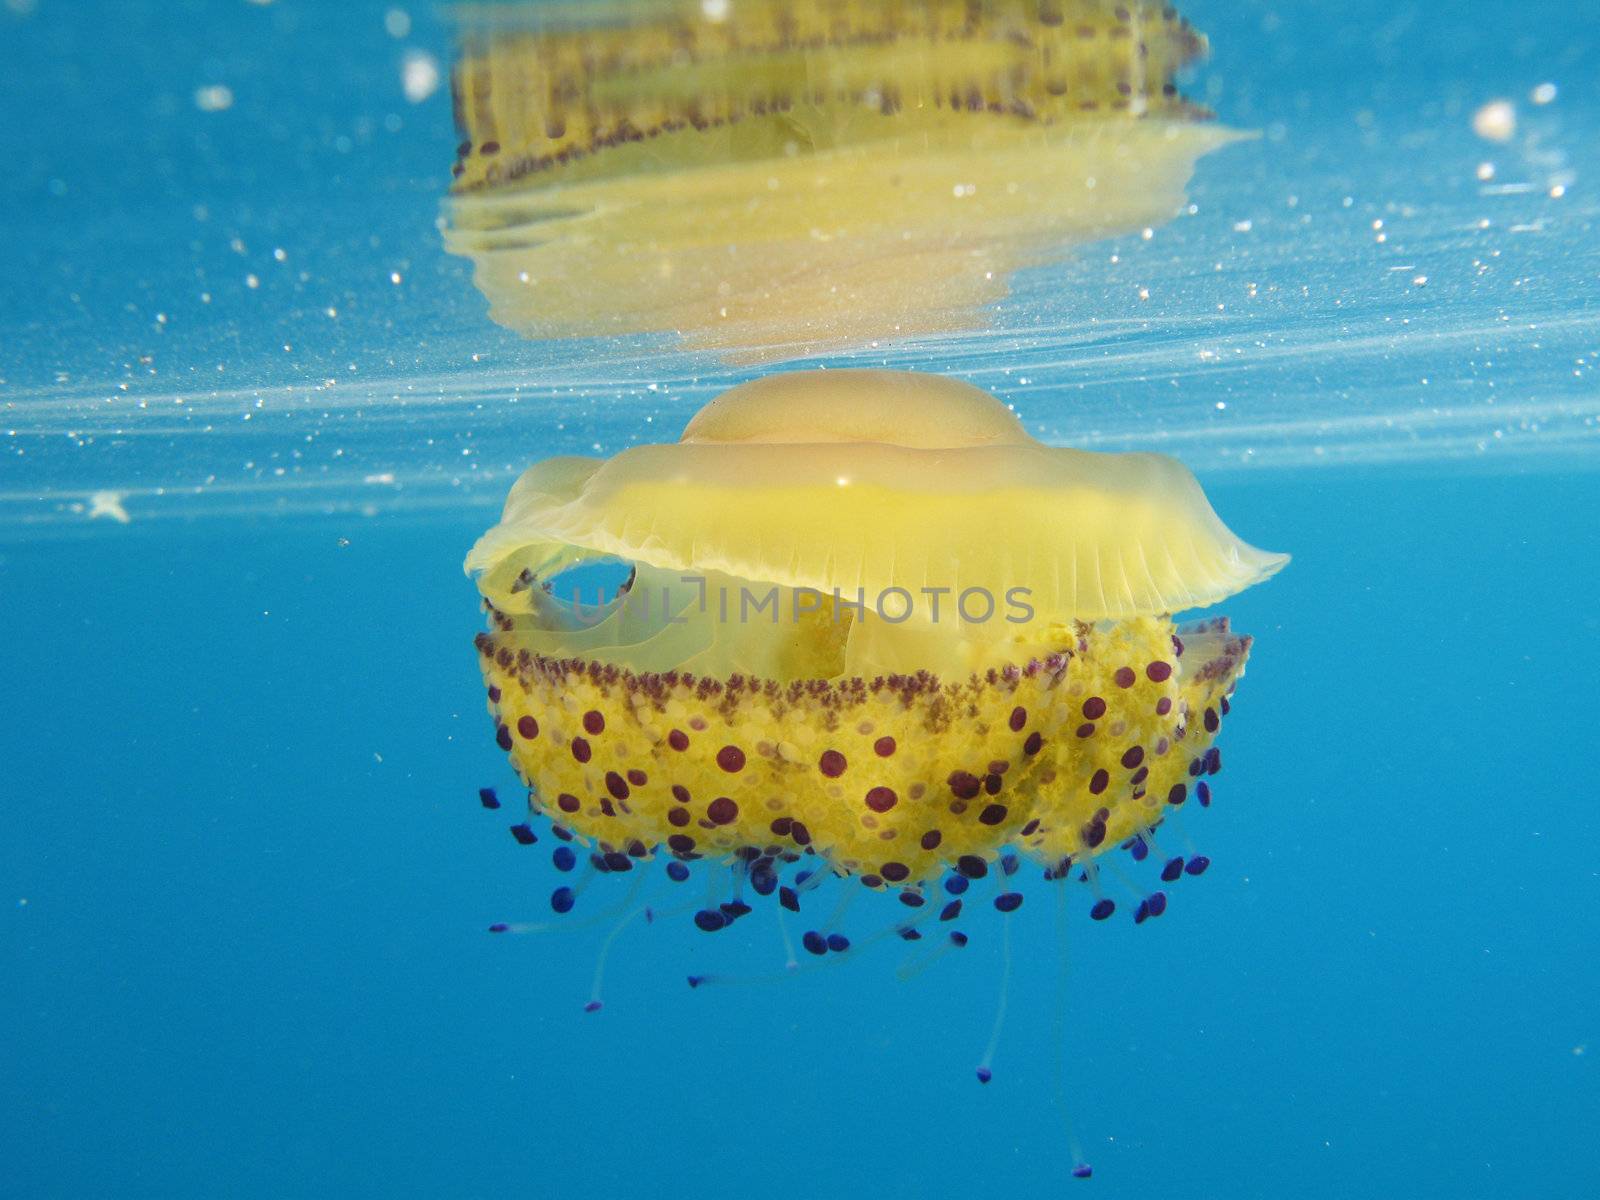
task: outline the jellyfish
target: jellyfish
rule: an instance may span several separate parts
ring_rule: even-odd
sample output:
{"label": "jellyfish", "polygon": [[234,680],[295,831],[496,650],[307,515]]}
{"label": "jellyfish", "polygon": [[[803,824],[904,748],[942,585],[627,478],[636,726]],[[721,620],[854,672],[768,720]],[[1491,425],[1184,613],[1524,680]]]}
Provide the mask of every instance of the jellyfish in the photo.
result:
{"label": "jellyfish", "polygon": [[[1171,614],[1210,605],[1277,572],[1288,558],[1249,547],[1224,527],[1188,470],[1165,455],[1100,453],[1039,444],[1004,404],[970,385],[937,376],[872,369],[782,373],[732,388],[693,416],[676,445],[637,445],[606,460],[563,456],[534,464],[513,485],[501,519],[469,552],[490,627],[476,639],[496,736],[528,790],[528,805],[602,874],[642,870],[662,858],[675,879],[699,862],[729,873],[728,903],[695,912],[695,923],[714,932],[748,911],[747,895],[772,896],[796,912],[796,873],[894,894],[909,913],[939,901],[941,880],[985,878],[998,862],[1035,861],[1051,880],[1094,880],[1096,858],[1117,846],[1147,846],[1157,826],[1192,798],[1205,805],[1221,758],[1214,743],[1251,645],[1219,616],[1176,625]],[[562,584],[608,567],[620,582],[589,597]],[[1149,896],[1135,917],[1158,916],[1166,901]],[[1096,895],[1092,914],[1108,916],[1116,902]],[[1007,883],[995,905],[1021,903]]]}
{"label": "jellyfish", "polygon": [[[702,874],[714,900],[683,903],[697,929],[716,935],[765,904],[804,928],[785,968],[845,960],[871,940],[933,941],[921,963],[966,945],[974,916],[991,907],[1003,926],[1025,900],[1029,874],[1048,888],[1086,887],[1087,916],[1101,922],[1118,910],[1100,875],[1105,855],[1121,850],[1157,874],[1125,907],[1138,924],[1165,913],[1169,887],[1205,871],[1210,859],[1155,834],[1189,802],[1208,807],[1221,759],[1215,742],[1252,645],[1220,616],[1176,624],[1172,614],[1208,606],[1279,571],[1288,557],[1247,546],[1220,521],[1188,469],[1166,455],[1100,453],[1040,444],[1001,401],[968,384],[930,374],[839,369],[778,374],[733,387],[696,413],[675,445],[636,445],[609,458],[555,457],[534,464],[513,484],[500,521],[468,553],[489,623],[476,642],[496,738],[527,789],[529,817],[510,826],[523,846],[553,836],[551,909],[565,918],[604,876],[630,876],[624,909],[650,876],[668,891]],[[860,939],[821,890],[876,894],[877,929]],[[612,930],[602,951],[589,1008],[596,1009]],[[977,1075],[988,1083],[1000,1018]],[[497,922],[495,933],[539,927]]]}
{"label": "jellyfish", "polygon": [[1018,269],[1061,261],[1074,245],[1163,224],[1179,210],[1197,159],[1240,138],[1178,92],[1177,73],[1206,52],[1206,39],[1168,5],[1150,0],[910,0],[904,3],[744,0],[732,5],[683,0],[635,0],[610,6],[495,8],[493,23],[468,27],[452,81],[460,139],[444,237],[447,249],[470,260],[493,321],[530,337],[660,336],[746,364],[980,328]]}

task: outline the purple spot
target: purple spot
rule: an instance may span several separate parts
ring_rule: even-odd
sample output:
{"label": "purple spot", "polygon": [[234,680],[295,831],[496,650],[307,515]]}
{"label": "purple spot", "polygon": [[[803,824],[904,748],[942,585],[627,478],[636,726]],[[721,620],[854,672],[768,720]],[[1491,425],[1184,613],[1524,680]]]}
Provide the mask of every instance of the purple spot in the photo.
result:
{"label": "purple spot", "polygon": [[966,771],[959,770],[952,773],[948,778],[948,784],[952,793],[959,799],[968,800],[975,798],[979,793],[982,786],[981,782],[977,777]]}
{"label": "purple spot", "polygon": [[494,788],[481,788],[478,792],[481,805],[486,809],[499,809],[501,805]]}

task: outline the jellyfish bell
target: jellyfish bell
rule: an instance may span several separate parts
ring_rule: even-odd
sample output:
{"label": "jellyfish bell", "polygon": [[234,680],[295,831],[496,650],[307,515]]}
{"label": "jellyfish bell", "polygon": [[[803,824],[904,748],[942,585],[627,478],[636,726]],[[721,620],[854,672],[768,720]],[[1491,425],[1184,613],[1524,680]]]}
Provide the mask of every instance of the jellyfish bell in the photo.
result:
{"label": "jellyfish bell", "polygon": [[[1218,618],[1178,627],[1171,613],[1208,605],[1274,574],[1288,559],[1247,546],[1224,526],[1185,467],[1160,454],[1102,454],[1039,444],[998,400],[957,381],[879,370],[781,374],[733,389],[700,410],[675,445],[638,445],[609,459],[557,458],[536,464],[513,486],[502,520],[468,554],[491,621],[477,641],[498,740],[526,783],[533,812],[595,846],[599,861],[628,866],[661,855],[682,864],[708,858],[777,881],[792,866],[901,892],[914,907],[942,874],[980,871],[1014,846],[1058,876],[1129,839],[1146,837],[1219,766],[1213,742],[1251,644]],[[627,571],[625,584],[586,605],[561,582],[599,562]]]}
{"label": "jellyfish bell", "polygon": [[533,5],[524,24],[470,18],[453,79],[460,137],[445,245],[470,260],[494,321],[534,338],[662,334],[736,362],[761,362],[899,338],[976,329],[1018,269],[1061,260],[1074,245],[1165,223],[1178,209],[1198,158],[1239,138],[1176,92],[1176,72],[1206,52],[1205,39],[1169,7],[1149,1],[924,0],[904,5],[746,0],[723,9],[686,0],[645,0],[575,17],[570,9]]}

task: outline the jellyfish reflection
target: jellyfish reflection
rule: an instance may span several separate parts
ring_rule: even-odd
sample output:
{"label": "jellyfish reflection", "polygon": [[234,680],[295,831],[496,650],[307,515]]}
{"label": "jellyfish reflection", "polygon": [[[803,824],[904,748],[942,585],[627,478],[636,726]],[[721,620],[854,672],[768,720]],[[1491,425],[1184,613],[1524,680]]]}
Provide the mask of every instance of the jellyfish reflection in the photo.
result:
{"label": "jellyfish reflection", "polygon": [[642,0],[593,10],[534,6],[467,16],[453,82],[460,142],[445,245],[471,260],[494,321],[533,338],[665,334],[733,361],[757,362],[981,326],[984,307],[1004,297],[1013,271],[1061,259],[1075,245],[1165,222],[1178,209],[1197,158],[1238,138],[1177,92],[1176,73],[1205,52],[1205,39],[1168,6],[1136,0],[910,0],[900,3],[749,0],[726,6]]}

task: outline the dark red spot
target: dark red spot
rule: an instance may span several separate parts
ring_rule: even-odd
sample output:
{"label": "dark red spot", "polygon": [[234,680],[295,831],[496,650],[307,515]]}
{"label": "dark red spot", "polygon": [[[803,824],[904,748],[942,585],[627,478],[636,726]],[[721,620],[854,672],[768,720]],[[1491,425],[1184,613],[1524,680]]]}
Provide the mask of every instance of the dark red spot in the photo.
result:
{"label": "dark red spot", "polygon": [[1113,678],[1116,685],[1121,688],[1127,688],[1132,687],[1136,679],[1136,675],[1132,667],[1122,667],[1116,671]]}
{"label": "dark red spot", "polygon": [[502,750],[509,751],[512,749],[513,743],[512,737],[509,729],[503,725],[498,725],[496,732],[496,741]]}
{"label": "dark red spot", "polygon": [[920,843],[922,849],[931,851],[937,848],[942,841],[942,834],[940,830],[935,829],[927,832],[922,836]]}
{"label": "dark red spot", "polygon": [[736,802],[729,797],[719,797],[711,802],[707,809],[707,816],[714,824],[721,825],[731,824],[737,819],[739,810]]}
{"label": "dark red spot", "polygon": [[1172,665],[1164,661],[1155,661],[1148,664],[1146,668],[1146,677],[1153,682],[1164,682],[1172,676]]}
{"label": "dark red spot", "polygon": [[607,790],[614,799],[621,800],[627,799],[630,793],[629,788],[623,777],[614,771],[606,772],[605,783]]}
{"label": "dark red spot", "polygon": [[1000,824],[1005,820],[1008,811],[1005,805],[998,804],[990,804],[983,809],[979,816],[979,821],[983,824],[991,826]]}
{"label": "dark red spot", "polygon": [[1167,803],[1171,805],[1176,806],[1183,804],[1187,797],[1187,787],[1182,782],[1174,785],[1169,791],[1167,798]]}
{"label": "dark red spot", "polygon": [[894,808],[898,801],[898,796],[892,789],[882,786],[872,788],[866,793],[865,802],[870,809],[878,813],[885,813]]}
{"label": "dark red spot", "polygon": [[517,721],[517,730],[521,737],[528,740],[536,738],[539,731],[538,722],[530,715],[523,715]]}
{"label": "dark red spot", "polygon": [[667,740],[669,745],[673,750],[681,752],[687,750],[689,743],[688,735],[680,730],[674,729],[669,732]]}
{"label": "dark red spot", "polygon": [[688,809],[683,807],[674,807],[668,810],[667,818],[670,824],[676,827],[682,827],[688,825],[691,819],[691,815]]}
{"label": "dark red spot", "polygon": [[1098,696],[1092,696],[1083,703],[1082,712],[1085,718],[1091,720],[1097,720],[1105,714],[1107,707],[1105,700]]}
{"label": "dark red spot", "polygon": [[1031,756],[1037,754],[1042,746],[1042,736],[1038,731],[1034,731],[1025,741],[1023,747],[1024,753]]}
{"label": "dark red spot", "polygon": [[726,772],[733,773],[740,771],[745,764],[745,756],[743,751],[736,746],[728,745],[717,752],[717,764]]}
{"label": "dark red spot", "polygon": [[1090,793],[1097,795],[1103,792],[1109,784],[1109,773],[1104,769],[1098,769],[1091,778],[1089,785]]}
{"label": "dark red spot", "polygon": [[558,796],[558,806],[560,810],[569,814],[578,812],[580,808],[580,802],[576,796],[567,793],[563,793]]}
{"label": "dark red spot", "polygon": [[1013,732],[1020,732],[1025,726],[1027,722],[1027,713],[1024,707],[1019,706],[1014,708],[1010,715],[1009,726]]}
{"label": "dark red spot", "polygon": [[1170,713],[1172,706],[1171,697],[1163,696],[1158,701],[1155,707],[1155,711],[1158,716],[1164,716]]}
{"label": "dark red spot", "polygon": [[1144,758],[1144,751],[1142,746],[1135,745],[1126,750],[1121,757],[1121,764],[1130,770],[1138,766]]}
{"label": "dark red spot", "polygon": [[691,853],[695,847],[695,839],[691,836],[683,834],[673,834],[666,840],[670,849],[679,854]]}
{"label": "dark red spot", "polygon": [[1088,738],[1094,734],[1096,727],[1093,722],[1087,722],[1080,725],[1076,731],[1076,736],[1081,739]]}
{"label": "dark red spot", "polygon": [[1214,733],[1219,729],[1220,721],[1217,712],[1213,709],[1208,707],[1205,711],[1203,717],[1204,728],[1210,733]]}
{"label": "dark red spot", "polygon": [[891,882],[902,882],[908,878],[911,870],[904,864],[892,861],[883,864],[879,871],[883,878]]}
{"label": "dark red spot", "polygon": [[582,720],[584,730],[592,736],[598,736],[605,729],[605,721],[603,715],[594,709],[584,713]]}
{"label": "dark red spot", "polygon": [[583,738],[575,737],[571,743],[570,748],[573,758],[580,763],[586,763],[590,761],[592,753],[589,743]]}
{"label": "dark red spot", "polygon": [[847,761],[844,755],[837,750],[829,749],[820,756],[819,763],[819,768],[824,777],[835,778],[843,774],[847,766]]}
{"label": "dark red spot", "polygon": [[681,804],[689,804],[691,797],[687,788],[682,785],[676,784],[671,787],[672,796]]}
{"label": "dark red spot", "polygon": [[629,783],[636,787],[644,786],[648,782],[648,777],[644,771],[637,769],[632,769],[628,771],[626,776]]}
{"label": "dark red spot", "polygon": [[878,738],[874,745],[874,751],[878,757],[888,757],[894,755],[896,748],[896,740],[890,736]]}
{"label": "dark red spot", "polygon": [[959,770],[949,775],[948,784],[952,793],[957,797],[964,800],[969,800],[977,797],[981,789],[981,781],[975,776],[968,772]]}

